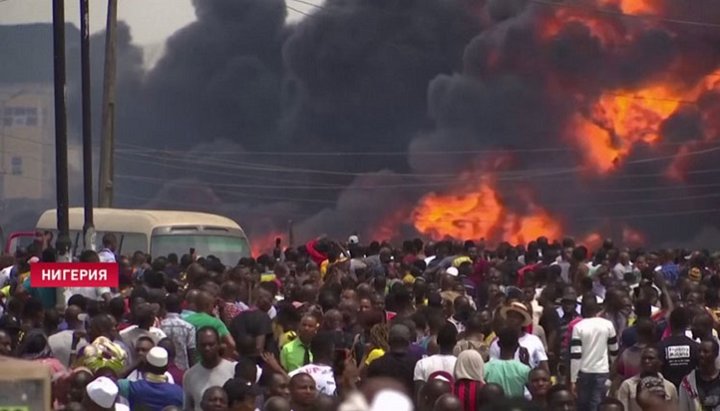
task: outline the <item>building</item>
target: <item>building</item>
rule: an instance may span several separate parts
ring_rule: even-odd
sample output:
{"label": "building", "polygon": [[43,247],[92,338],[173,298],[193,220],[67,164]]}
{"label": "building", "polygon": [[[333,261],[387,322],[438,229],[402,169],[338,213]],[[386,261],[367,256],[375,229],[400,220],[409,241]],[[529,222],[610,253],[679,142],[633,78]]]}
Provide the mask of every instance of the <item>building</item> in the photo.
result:
{"label": "building", "polygon": [[[38,200],[55,198],[55,155],[54,132],[54,95],[52,83],[0,84],[0,198],[4,200],[15,199],[23,199]],[[81,164],[81,150],[77,145],[69,145],[68,161],[78,169]]]}
{"label": "building", "polygon": [[53,193],[54,169],[54,144],[53,89],[51,84],[14,84],[0,86],[0,113],[1,117],[0,128],[0,197],[5,199],[16,198],[38,199],[51,197]]}

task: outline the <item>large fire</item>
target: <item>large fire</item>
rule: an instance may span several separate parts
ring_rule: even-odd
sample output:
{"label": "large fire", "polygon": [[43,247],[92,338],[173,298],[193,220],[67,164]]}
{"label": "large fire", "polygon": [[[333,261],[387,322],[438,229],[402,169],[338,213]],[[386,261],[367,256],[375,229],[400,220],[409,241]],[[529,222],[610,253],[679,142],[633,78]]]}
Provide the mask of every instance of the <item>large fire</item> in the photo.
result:
{"label": "large fire", "polygon": [[413,222],[416,230],[437,240],[446,236],[464,239],[482,239],[508,241],[515,244],[526,243],[542,235],[554,238],[559,237],[562,232],[560,223],[541,207],[530,202],[525,213],[514,212],[507,209],[494,185],[493,181],[489,176],[479,177],[477,184],[457,193],[447,194],[430,193],[422,198],[413,213]]}
{"label": "large fire", "polygon": [[[694,105],[706,91],[719,88],[720,74],[720,70],[694,82],[686,77],[670,71],[657,78],[649,79],[641,85],[630,88],[607,89],[595,95],[585,95],[570,91],[577,101],[578,110],[565,123],[565,134],[586,173],[602,175],[616,171],[639,146],[646,146],[654,150],[663,144],[662,127],[664,122],[686,105]],[[461,189],[445,194],[429,193],[420,200],[413,214],[413,224],[419,232],[434,238],[478,238],[515,243],[526,243],[542,235],[557,238],[564,234],[562,226],[553,215],[526,195],[524,211],[509,210],[495,184],[492,173],[484,173]],[[543,16],[537,25],[540,40],[550,42],[571,24],[583,24],[605,49],[620,53],[642,30],[655,24],[650,20],[638,20],[630,27],[618,20],[582,7],[556,7],[551,14]],[[598,0],[597,5],[602,8],[632,15],[659,14],[658,2],[654,0]],[[667,176],[676,180],[681,179],[688,162],[687,153],[707,147],[705,141],[693,141],[676,147],[672,150],[677,156],[666,171]],[[623,243],[636,245],[644,243],[643,233],[624,227],[622,234]],[[706,136],[715,136],[720,125],[719,121],[704,119]],[[596,247],[603,239],[598,232],[586,236],[584,242]],[[679,69],[682,62],[675,62],[673,69]]]}

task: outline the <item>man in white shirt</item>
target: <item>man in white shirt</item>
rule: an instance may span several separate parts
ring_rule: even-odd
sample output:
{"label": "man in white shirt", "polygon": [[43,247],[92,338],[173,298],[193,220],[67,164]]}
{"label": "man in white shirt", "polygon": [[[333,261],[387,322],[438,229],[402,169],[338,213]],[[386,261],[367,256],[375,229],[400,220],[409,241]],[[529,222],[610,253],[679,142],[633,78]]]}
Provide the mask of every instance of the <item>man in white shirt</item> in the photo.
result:
{"label": "man in white shirt", "polygon": [[[533,334],[526,332],[524,329],[532,324],[532,317],[528,309],[523,303],[518,302],[514,302],[509,305],[502,307],[500,313],[506,320],[508,326],[516,329],[519,333],[519,347],[515,354],[515,358],[533,368],[541,367],[549,371],[548,358],[544,345],[539,337]],[[500,359],[500,349],[497,339],[491,345],[489,355],[491,359]]]}
{"label": "man in white shirt", "polygon": [[310,348],[312,354],[313,362],[303,366],[289,373],[289,377],[291,378],[298,374],[304,373],[308,374],[314,379],[318,393],[331,396],[336,394],[336,384],[332,367],[333,363],[334,345],[333,337],[331,333],[322,332],[316,335],[311,341]]}
{"label": "man in white shirt", "polygon": [[624,281],[626,276],[628,275],[632,278],[631,285],[639,281],[639,272],[635,270],[634,265],[630,260],[629,252],[621,252],[618,259],[618,263],[613,267],[612,272],[615,278],[619,281]]}
{"label": "man in white shirt", "polygon": [[577,410],[596,410],[606,390],[606,382],[609,376],[610,364],[618,354],[618,344],[616,332],[612,322],[599,316],[603,308],[595,301],[589,299],[583,302],[582,311],[583,319],[574,326],[570,343],[571,366],[570,374],[571,390],[577,394]]}
{"label": "man in white shirt", "polygon": [[[95,301],[102,300],[109,301],[112,297],[110,288],[106,287],[69,287],[64,289],[64,295],[66,304],[72,296],[78,294],[82,295],[88,299]],[[79,257],[79,261],[83,263],[97,263],[101,262],[99,255],[95,251],[89,250],[84,250]]]}
{"label": "man in white shirt", "polygon": [[438,372],[446,373],[451,376],[454,375],[454,369],[457,358],[453,354],[453,350],[457,342],[457,329],[452,323],[448,322],[439,330],[437,337],[437,343],[439,347],[439,353],[422,359],[415,366],[413,379],[415,384],[416,395],[421,392],[423,387],[428,381],[431,375]]}
{"label": "man in white shirt", "polygon": [[550,265],[558,265],[561,269],[561,277],[565,283],[571,283],[570,274],[570,269],[571,265],[570,261],[572,256],[573,249],[572,247],[564,248],[562,254]]}
{"label": "man in white shirt", "polygon": [[119,334],[124,343],[130,348],[132,358],[135,359],[135,345],[140,337],[149,337],[156,345],[161,339],[166,338],[166,334],[160,329],[153,326],[155,318],[155,314],[150,303],[141,303],[135,305],[132,309],[132,315],[134,324],[122,330]]}
{"label": "man in white shirt", "polygon": [[103,236],[102,243],[102,249],[98,253],[100,262],[105,263],[116,262],[115,250],[117,249],[117,240],[116,236],[112,233],[107,233]]}
{"label": "man in white shirt", "polygon": [[229,380],[234,377],[236,363],[223,359],[220,355],[220,338],[218,332],[212,327],[202,327],[197,334],[198,351],[200,355],[200,362],[197,363],[186,372],[183,379],[184,401],[184,409],[190,411],[202,411],[202,404],[203,394],[209,387],[221,387]]}

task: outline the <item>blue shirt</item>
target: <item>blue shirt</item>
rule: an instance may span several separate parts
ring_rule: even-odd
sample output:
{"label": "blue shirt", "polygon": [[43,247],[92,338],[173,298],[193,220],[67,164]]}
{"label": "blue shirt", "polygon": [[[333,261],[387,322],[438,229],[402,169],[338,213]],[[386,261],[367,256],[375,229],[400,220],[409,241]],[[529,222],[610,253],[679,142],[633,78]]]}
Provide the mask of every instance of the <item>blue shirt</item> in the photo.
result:
{"label": "blue shirt", "polygon": [[179,407],[183,407],[183,389],[178,385],[165,382],[152,382],[145,380],[140,380],[131,382],[125,379],[118,380],[119,394],[127,399],[130,404],[130,409],[161,411],[165,407],[173,405]]}
{"label": "blue shirt", "polygon": [[48,288],[44,287],[40,288],[35,288],[31,287],[30,282],[30,276],[23,282],[23,288],[34,298],[42,302],[44,309],[51,309],[56,307],[57,297],[56,288]]}

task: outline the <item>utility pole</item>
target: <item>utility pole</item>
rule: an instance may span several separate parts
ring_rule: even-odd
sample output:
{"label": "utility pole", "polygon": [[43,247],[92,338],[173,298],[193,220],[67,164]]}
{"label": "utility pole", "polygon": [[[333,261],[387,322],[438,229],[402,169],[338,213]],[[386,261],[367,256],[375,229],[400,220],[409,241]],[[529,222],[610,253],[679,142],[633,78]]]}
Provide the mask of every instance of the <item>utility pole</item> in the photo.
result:
{"label": "utility pole", "polygon": [[93,218],[92,159],[92,129],[91,106],[90,50],[89,39],[89,0],[80,0],[81,25],[81,71],[82,93],[82,122],[83,144],[83,181],[84,203],[84,218],[83,233],[84,249],[95,250],[95,234]]}
{"label": "utility pole", "polygon": [[98,202],[100,207],[111,207],[113,202],[114,166],[114,120],[116,65],[116,38],[117,16],[117,0],[108,0],[108,5],[106,29],[105,55],[102,114],[102,136],[101,145]]}
{"label": "utility pole", "polygon": [[57,221],[58,237],[55,245],[59,255],[67,259],[71,244],[69,234],[69,214],[68,173],[66,99],[65,31],[64,0],[53,0],[53,55],[54,77],[54,99],[56,174]]}
{"label": "utility pole", "polygon": [[288,247],[290,248],[294,247],[294,221],[289,219],[288,224]]}

